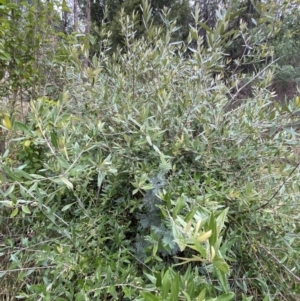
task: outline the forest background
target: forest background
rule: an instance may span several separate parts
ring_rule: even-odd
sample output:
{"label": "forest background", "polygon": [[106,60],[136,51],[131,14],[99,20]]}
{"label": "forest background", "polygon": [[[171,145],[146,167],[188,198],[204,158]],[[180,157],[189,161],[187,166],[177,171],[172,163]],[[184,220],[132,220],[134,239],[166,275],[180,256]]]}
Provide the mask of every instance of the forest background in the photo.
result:
{"label": "forest background", "polygon": [[299,184],[300,172],[299,124],[300,100],[298,87],[300,78],[299,1],[238,0],[211,0],[187,1],[167,0],[45,1],[37,0],[23,1],[0,0],[0,97],[1,101],[0,182],[0,300],[143,300],[147,301],[170,300],[226,301],[231,300],[300,300]]}

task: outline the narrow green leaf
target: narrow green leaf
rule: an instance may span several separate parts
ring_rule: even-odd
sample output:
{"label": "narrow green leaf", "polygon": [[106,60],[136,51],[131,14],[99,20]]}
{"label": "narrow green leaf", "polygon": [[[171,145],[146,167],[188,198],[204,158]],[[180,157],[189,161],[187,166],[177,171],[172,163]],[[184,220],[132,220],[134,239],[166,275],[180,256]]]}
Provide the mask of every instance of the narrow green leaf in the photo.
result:
{"label": "narrow green leaf", "polygon": [[59,143],[58,142],[58,138],[56,133],[55,132],[51,132],[50,134],[51,140],[52,145],[56,148],[58,148]]}
{"label": "narrow green leaf", "polygon": [[21,179],[17,177],[15,173],[10,170],[6,165],[2,165],[1,167],[2,167],[4,171],[6,176],[10,179],[13,180],[20,181]]}
{"label": "narrow green leaf", "polygon": [[238,16],[242,13],[244,13],[244,10],[242,9],[239,10],[234,13],[232,12],[229,13],[229,19],[232,20]]}
{"label": "narrow green leaf", "polygon": [[[186,299],[186,301],[192,301],[190,296],[187,292],[183,291],[182,292]],[[196,299],[196,301],[197,301],[197,300]],[[202,300],[201,299],[201,301],[202,301]]]}
{"label": "narrow green leaf", "polygon": [[82,292],[77,293],[76,296],[75,301],[86,301],[86,297],[87,297],[85,293],[81,291]]}
{"label": "narrow green leaf", "polygon": [[175,275],[175,277],[172,282],[171,289],[171,293],[170,300],[174,301],[178,301],[179,291],[179,276],[177,272]]}
{"label": "narrow green leaf", "polygon": [[216,301],[229,301],[233,299],[234,297],[234,293],[230,292],[232,293],[223,294],[217,297]]}
{"label": "narrow green leaf", "polygon": [[62,176],[61,178],[60,176],[61,181],[65,184],[66,184],[67,187],[72,190],[73,188],[73,184],[66,178]]}
{"label": "narrow green leaf", "polygon": [[18,208],[15,208],[12,212],[10,216],[10,218],[11,218],[15,217],[18,213]]}
{"label": "narrow green leaf", "polygon": [[157,281],[157,278],[155,276],[145,273],[143,274],[147,276],[147,277],[151,282],[151,283],[155,285]]}
{"label": "narrow green leaf", "polygon": [[197,207],[195,208],[188,213],[184,219],[185,222],[189,222],[193,217],[198,209]]}
{"label": "narrow green leaf", "polygon": [[14,130],[19,131],[17,130],[21,131],[28,132],[28,128],[23,123],[16,121],[15,120],[14,126]]}
{"label": "narrow green leaf", "polygon": [[15,175],[21,177],[19,178],[24,178],[28,180],[32,180],[32,179],[29,174],[24,171],[19,167],[18,169],[17,167],[14,171],[14,173]]}
{"label": "narrow green leaf", "polygon": [[170,276],[169,271],[166,271],[163,277],[162,282],[162,299],[165,300],[166,300],[169,293],[171,283],[170,280]]}
{"label": "narrow green leaf", "polygon": [[216,222],[213,212],[210,216],[210,218],[207,230],[211,230],[212,231],[212,235],[209,238],[209,242],[211,246],[214,246],[217,240],[218,236],[216,224]]}
{"label": "narrow green leaf", "polygon": [[158,248],[158,242],[154,243],[154,244],[152,252],[152,255],[153,257],[156,256]]}
{"label": "narrow green leaf", "polygon": [[176,204],[173,210],[173,215],[172,213],[174,220],[180,212],[186,205],[185,199],[183,197],[179,197],[176,202]]}
{"label": "narrow green leaf", "polygon": [[215,270],[219,281],[224,292],[228,293],[229,290],[228,287],[226,274],[217,268]]}
{"label": "narrow green leaf", "polygon": [[217,228],[217,235],[219,235],[224,225],[226,217],[228,212],[228,208],[226,208],[226,209],[222,211],[220,215],[218,216],[216,220]]}
{"label": "narrow green leaf", "polygon": [[31,214],[31,212],[27,206],[22,206],[22,211],[26,214]]}
{"label": "narrow green leaf", "polygon": [[150,136],[148,136],[147,134],[146,139],[150,146],[152,146],[152,142]]}
{"label": "narrow green leaf", "polygon": [[4,196],[8,196],[14,191],[15,185],[11,185],[5,192]]}
{"label": "narrow green leaf", "polygon": [[97,186],[98,188],[101,187],[103,181],[106,175],[106,174],[100,171],[99,171],[97,179]]}
{"label": "narrow green leaf", "polygon": [[229,267],[223,258],[221,258],[218,256],[216,256],[213,260],[213,265],[219,270],[223,273],[228,274],[229,272]]}
{"label": "narrow green leaf", "polygon": [[197,301],[204,301],[205,300],[206,290],[207,289],[203,289],[198,296],[196,300]]}
{"label": "narrow green leaf", "polygon": [[159,298],[152,294],[153,293],[147,292],[142,292],[142,294],[144,298],[145,301],[159,301]]}
{"label": "narrow green leaf", "polygon": [[213,30],[212,29],[207,26],[209,25],[206,25],[206,24],[202,22],[198,22],[201,27],[210,33],[213,34]]}
{"label": "narrow green leaf", "polygon": [[161,154],[161,153],[157,146],[156,145],[152,145],[154,149],[157,153]]}
{"label": "narrow green leaf", "polygon": [[69,204],[68,204],[64,206],[61,210],[63,212],[67,210],[73,205],[75,204],[73,203]]}

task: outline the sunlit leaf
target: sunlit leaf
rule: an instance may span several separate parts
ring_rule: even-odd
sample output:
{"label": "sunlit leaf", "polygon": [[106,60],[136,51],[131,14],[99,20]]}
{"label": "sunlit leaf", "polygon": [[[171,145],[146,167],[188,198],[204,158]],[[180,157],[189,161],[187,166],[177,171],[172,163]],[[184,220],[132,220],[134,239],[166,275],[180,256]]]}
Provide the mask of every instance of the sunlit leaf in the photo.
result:
{"label": "sunlit leaf", "polygon": [[67,178],[62,176],[61,178],[60,176],[60,180],[65,184],[66,184],[66,185],[69,189],[73,189],[73,185]]}
{"label": "sunlit leaf", "polygon": [[203,234],[198,237],[197,236],[197,240],[200,242],[203,242],[207,240],[212,234],[212,231],[211,230]]}
{"label": "sunlit leaf", "polygon": [[6,115],[2,121],[3,126],[7,129],[10,130],[12,129],[12,124],[10,119],[9,116]]}

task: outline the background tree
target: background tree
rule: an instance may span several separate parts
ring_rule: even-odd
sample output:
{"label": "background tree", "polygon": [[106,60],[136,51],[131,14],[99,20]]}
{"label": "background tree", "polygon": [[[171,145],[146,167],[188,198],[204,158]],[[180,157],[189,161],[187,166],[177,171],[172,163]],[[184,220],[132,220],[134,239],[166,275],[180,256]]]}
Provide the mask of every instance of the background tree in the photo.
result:
{"label": "background tree", "polygon": [[[123,13],[125,17],[127,15],[131,16],[134,11],[137,13],[135,24],[137,32],[136,33],[136,39],[142,36],[144,32],[144,28],[141,17],[141,0],[130,0],[126,1],[120,0],[108,0],[104,1],[96,1],[91,4],[91,18],[94,25],[100,30],[104,16],[105,5],[107,8],[106,22],[110,23],[109,28],[112,33],[111,39],[112,41],[112,48],[115,49],[119,46],[124,46],[124,41],[121,33],[120,18],[121,18],[120,14]],[[170,18],[176,20],[176,25],[181,28],[177,31],[177,35],[174,35],[173,39],[181,40],[186,38],[188,34],[188,27],[191,16],[191,11],[189,1],[176,1],[165,0],[161,1],[152,1],[151,4],[153,9],[152,14],[154,25],[162,25],[163,22],[160,16],[161,10],[165,7],[171,9]]]}
{"label": "background tree", "polygon": [[[9,100],[13,112],[15,101],[28,99],[36,93],[40,94],[46,74],[50,72],[45,64],[46,57],[52,57],[52,48],[48,46],[56,43],[55,35],[60,26],[60,21],[58,13],[54,8],[53,4],[51,1],[44,3],[40,1],[29,2],[17,2],[10,1],[0,6],[1,11],[0,20],[2,25],[0,30],[1,76],[5,78],[5,85],[1,85],[0,94],[2,97],[6,96]],[[39,22],[44,24],[42,29]],[[24,40],[28,41],[27,45]]]}

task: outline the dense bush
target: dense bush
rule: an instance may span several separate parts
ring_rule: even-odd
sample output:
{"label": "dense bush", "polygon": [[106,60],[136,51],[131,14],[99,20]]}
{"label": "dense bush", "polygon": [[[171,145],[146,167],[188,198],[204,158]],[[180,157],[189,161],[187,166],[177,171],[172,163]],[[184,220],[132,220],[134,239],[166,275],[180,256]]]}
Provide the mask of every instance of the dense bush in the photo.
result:
{"label": "dense bush", "polygon": [[[252,75],[253,98],[234,106],[241,85],[238,73],[225,83],[221,78],[227,55],[222,52],[227,40],[224,34],[230,14],[219,14],[216,30],[207,32],[208,48],[204,48],[197,34],[197,14],[187,42],[170,42],[176,27],[165,12],[165,30],[150,26],[149,7],[145,2],[142,10],[148,34],[136,41],[134,22],[128,17],[124,17],[122,30],[126,46],[120,53],[108,56],[109,42],[104,40],[99,57],[94,57],[87,68],[81,63],[86,49],[75,44],[69,51],[69,60],[65,65],[65,89],[58,100],[43,98],[31,101],[31,110],[25,124],[8,117],[3,119],[3,128],[11,133],[8,149],[1,159],[1,188],[2,202],[1,230],[4,235],[1,262],[1,284],[3,294],[12,295],[17,291],[18,298],[29,300],[146,300],[299,300],[299,242],[298,211],[299,179],[296,132],[297,115],[300,105],[299,97],[284,106],[272,105],[272,94],[268,89],[272,76],[272,69],[265,69]],[[247,35],[246,26],[242,23],[233,36]],[[190,43],[198,47],[189,48]]]}

